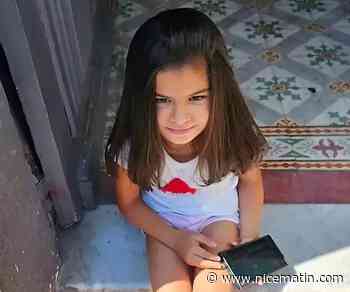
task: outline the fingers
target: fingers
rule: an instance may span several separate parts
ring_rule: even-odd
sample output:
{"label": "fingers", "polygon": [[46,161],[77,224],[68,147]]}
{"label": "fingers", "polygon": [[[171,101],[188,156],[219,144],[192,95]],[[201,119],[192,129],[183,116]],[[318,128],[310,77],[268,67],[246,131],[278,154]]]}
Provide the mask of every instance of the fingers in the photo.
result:
{"label": "fingers", "polygon": [[256,238],[251,237],[249,238],[242,238],[241,243],[241,244],[255,240]]}
{"label": "fingers", "polygon": [[221,269],[225,268],[225,266],[221,261],[221,257],[208,251],[203,248],[199,247],[198,247],[193,251],[194,255],[194,262],[195,266],[204,269],[204,268],[209,269]]}
{"label": "fingers", "polygon": [[213,240],[200,233],[196,235],[196,238],[199,242],[204,244],[210,247],[214,247],[213,248],[217,246],[217,243]]}
{"label": "fingers", "polygon": [[194,250],[194,252],[195,254],[205,259],[213,261],[219,261],[221,260],[220,256],[219,256],[208,251],[200,247],[199,247]]}
{"label": "fingers", "polygon": [[241,244],[238,240],[234,240],[236,241],[232,241],[230,244],[233,246],[237,246]]}
{"label": "fingers", "polygon": [[209,260],[208,259],[204,259],[201,257],[197,255],[195,255],[194,258],[194,266],[195,266],[202,269],[224,269],[225,267],[225,266],[222,262]]}

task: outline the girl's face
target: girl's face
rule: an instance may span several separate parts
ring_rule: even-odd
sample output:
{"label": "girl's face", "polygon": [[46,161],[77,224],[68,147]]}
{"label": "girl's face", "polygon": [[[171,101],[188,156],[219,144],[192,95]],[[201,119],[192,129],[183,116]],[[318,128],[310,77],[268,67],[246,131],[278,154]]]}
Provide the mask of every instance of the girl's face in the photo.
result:
{"label": "girl's face", "polygon": [[156,77],[156,94],[157,120],[160,133],[169,149],[175,152],[186,152],[191,143],[206,127],[209,117],[209,87],[205,61],[202,59],[196,59],[193,63],[184,65],[180,68],[164,70],[159,72]]}

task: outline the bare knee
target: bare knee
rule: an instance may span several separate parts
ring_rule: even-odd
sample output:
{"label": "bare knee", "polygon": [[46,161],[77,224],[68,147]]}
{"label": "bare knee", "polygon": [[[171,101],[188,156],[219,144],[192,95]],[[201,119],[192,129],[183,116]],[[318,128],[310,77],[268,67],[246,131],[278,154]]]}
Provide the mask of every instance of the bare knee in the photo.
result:
{"label": "bare knee", "polygon": [[213,248],[208,248],[208,250],[216,254],[222,251],[229,249],[233,247],[232,242],[239,241],[239,234],[238,225],[232,222],[225,220],[217,221],[212,223],[208,225],[203,229],[201,233],[207,236],[216,242],[217,246]]}
{"label": "bare knee", "polygon": [[228,271],[224,270],[210,269],[205,269],[195,268],[195,277],[193,283],[193,292],[198,292],[202,291],[211,292],[211,291],[230,292],[238,291],[234,286],[233,281],[230,281],[230,277]]}

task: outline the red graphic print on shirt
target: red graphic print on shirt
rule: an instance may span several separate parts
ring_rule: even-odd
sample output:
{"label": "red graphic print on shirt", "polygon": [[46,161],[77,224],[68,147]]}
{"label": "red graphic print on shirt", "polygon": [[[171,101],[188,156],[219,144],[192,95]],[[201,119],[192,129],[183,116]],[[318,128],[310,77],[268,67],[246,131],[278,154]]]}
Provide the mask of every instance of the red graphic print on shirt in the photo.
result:
{"label": "red graphic print on shirt", "polygon": [[194,194],[196,191],[196,189],[192,188],[185,182],[179,178],[175,178],[173,179],[163,187],[160,189],[164,192],[179,193],[186,194],[184,193],[189,193]]}

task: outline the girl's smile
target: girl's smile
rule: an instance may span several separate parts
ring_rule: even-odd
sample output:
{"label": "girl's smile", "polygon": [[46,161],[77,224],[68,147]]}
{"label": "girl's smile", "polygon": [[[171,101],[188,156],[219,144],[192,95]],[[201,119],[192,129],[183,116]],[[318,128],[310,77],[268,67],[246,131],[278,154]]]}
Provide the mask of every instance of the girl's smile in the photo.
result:
{"label": "girl's smile", "polygon": [[176,135],[182,135],[190,132],[194,127],[195,126],[185,129],[175,129],[167,128],[171,131],[170,132]]}

